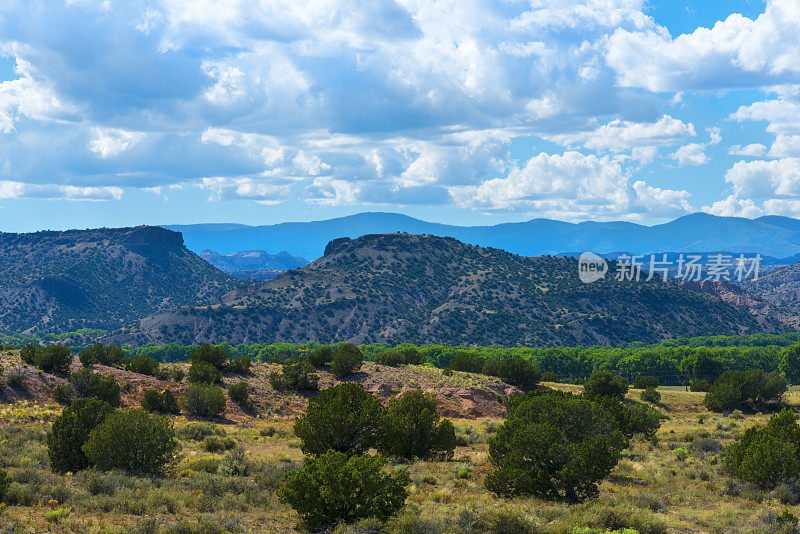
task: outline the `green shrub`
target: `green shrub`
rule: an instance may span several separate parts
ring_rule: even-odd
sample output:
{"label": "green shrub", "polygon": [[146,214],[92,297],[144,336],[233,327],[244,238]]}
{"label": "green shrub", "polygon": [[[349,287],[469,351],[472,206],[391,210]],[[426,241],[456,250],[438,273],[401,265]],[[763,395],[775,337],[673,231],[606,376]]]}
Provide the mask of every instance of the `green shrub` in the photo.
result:
{"label": "green shrub", "polygon": [[203,441],[206,437],[214,435],[219,436],[226,436],[226,431],[221,427],[212,423],[202,422],[198,422],[194,423],[190,423],[183,427],[179,428],[176,432],[178,438],[189,441]]}
{"label": "green shrub", "polygon": [[584,398],[554,391],[510,399],[508,406],[510,415],[490,441],[489,456],[495,470],[486,477],[485,482],[488,489],[502,496],[530,495],[552,500],[580,501],[597,493],[597,483],[609,474],[618,461],[621,450],[626,446],[626,440],[613,417],[599,404]]}
{"label": "green shrub", "polygon": [[188,375],[188,380],[190,383],[201,384],[213,384],[218,382],[221,380],[222,374],[218,368],[204,361],[193,361],[190,367]]}
{"label": "green shrub", "polygon": [[274,389],[279,390],[314,391],[318,391],[318,385],[319,377],[315,372],[315,368],[308,362],[303,360],[296,362],[283,364],[281,373],[274,372],[269,375],[270,383]]}
{"label": "green shrub", "polygon": [[657,410],[650,406],[641,403],[620,401],[616,398],[610,397],[598,397],[593,401],[601,405],[612,417],[616,422],[619,429],[628,440],[637,434],[643,434],[649,439],[653,439],[661,423],[661,415]]}
{"label": "green shrub", "polygon": [[182,382],[185,376],[185,372],[181,368],[177,367],[173,367],[172,372],[172,380],[176,382]]}
{"label": "green shrub", "polygon": [[537,367],[530,361],[517,357],[512,357],[500,361],[497,376],[506,383],[517,387],[521,390],[525,392],[531,391],[537,388],[541,378],[541,373]]}
{"label": "green shrub", "polygon": [[718,377],[710,388],[704,399],[704,403],[711,411],[723,411],[737,409],[763,409],[771,405],[775,405],[780,403],[787,388],[786,382],[782,375],[775,373],[765,373],[760,370],[751,370],[749,371],[727,371]]}
{"label": "green shrub", "polygon": [[228,353],[223,347],[212,345],[208,343],[204,343],[199,346],[190,352],[189,358],[192,363],[199,362],[208,364],[220,370],[224,368],[228,358]]}
{"label": "green shrub", "polygon": [[71,385],[67,384],[62,384],[55,387],[53,393],[53,399],[58,403],[63,405],[67,405],[76,397],[75,391]]}
{"label": "green shrub", "polygon": [[450,361],[447,367],[454,371],[470,372],[479,374],[483,372],[483,368],[487,361],[486,358],[479,355],[467,352],[460,352],[457,356]]}
{"label": "green shrub", "polygon": [[237,357],[230,359],[228,363],[228,369],[231,373],[240,374],[249,374],[251,366],[251,360],[250,356],[246,355],[242,355]]}
{"label": "green shrub", "polygon": [[135,355],[126,366],[129,371],[150,376],[155,376],[159,368],[159,362],[154,358],[142,355]]}
{"label": "green shrub", "polygon": [[171,420],[163,416],[153,415],[142,409],[131,409],[112,413],[106,417],[100,425],[93,429],[84,445],[83,450],[91,465],[103,470],[118,469],[139,474],[159,475],[164,473],[175,464],[178,445]]}
{"label": "green shrub", "polygon": [[70,381],[79,397],[93,397],[104,401],[114,407],[120,406],[121,402],[121,390],[113,375],[105,375],[98,373],[94,373],[87,369],[82,369],[70,375]]}
{"label": "green shrub", "polygon": [[659,386],[659,382],[658,378],[650,376],[642,375],[638,375],[634,382],[634,388],[646,390],[647,389],[654,389]]}
{"label": "green shrub", "polygon": [[331,347],[326,345],[319,348],[312,352],[308,356],[308,360],[310,364],[316,368],[320,368],[332,362],[333,358],[333,351]]}
{"label": "green shrub", "polygon": [[418,365],[423,363],[424,359],[421,353],[417,350],[413,348],[404,348],[402,349],[390,349],[378,354],[375,358],[375,363],[388,366],[411,365]]}
{"label": "green shrub", "polygon": [[584,396],[590,400],[601,397],[607,397],[623,399],[627,393],[629,388],[628,383],[621,376],[609,371],[600,369],[596,369],[591,374],[589,378],[584,385]]}
{"label": "green shrub", "polygon": [[247,476],[251,470],[251,463],[247,458],[245,451],[242,447],[235,447],[227,453],[220,463],[218,469],[218,474],[231,477],[236,476]]}
{"label": "green shrub", "polygon": [[21,358],[25,364],[32,365],[45,372],[60,375],[68,375],[73,358],[71,351],[66,347],[59,345],[50,345],[43,348],[33,344],[28,344],[21,352]]}
{"label": "green shrub", "polygon": [[54,422],[47,439],[51,470],[58,472],[76,471],[88,467],[89,462],[82,448],[92,431],[108,416],[113,412],[113,408],[107,403],[96,399],[84,398],[78,398],[63,410],[61,415]]}
{"label": "green shrub", "polygon": [[700,379],[691,381],[690,386],[690,391],[695,392],[708,392],[710,388],[710,384],[707,380]]}
{"label": "green shrub", "polygon": [[559,382],[559,378],[557,374],[553,372],[549,371],[548,372],[544,372],[541,377],[541,381],[544,382],[548,382],[555,383]]}
{"label": "green shrub", "polygon": [[415,390],[390,400],[384,417],[378,449],[383,455],[409,459],[420,458],[437,458],[448,459],[452,457],[456,442],[455,429],[450,421],[441,421],[438,413],[435,396]]}
{"label": "green shrub", "polygon": [[203,439],[201,447],[208,452],[217,453],[232,449],[237,443],[231,438],[227,436],[209,435]]}
{"label": "green shrub", "polygon": [[746,431],[740,440],[725,448],[722,453],[723,467],[729,473],[743,480],[754,483],[763,489],[771,489],[783,482],[790,482],[800,478],[800,427],[797,423],[797,417],[791,410],[785,409],[778,414],[773,415],[765,427],[753,426]]}
{"label": "green shrub", "polygon": [[160,393],[154,389],[146,390],[141,404],[143,409],[152,412],[167,414],[180,414],[180,409],[177,400],[171,390],[167,389]]}
{"label": "green shrub", "polygon": [[18,391],[25,391],[24,378],[23,373],[19,370],[12,370],[7,376],[7,382],[9,386]]}
{"label": "green shrub", "polygon": [[218,417],[224,413],[226,404],[224,392],[220,387],[212,385],[190,384],[185,390],[180,399],[180,408],[188,414],[204,417]]}
{"label": "green shrub", "polygon": [[338,379],[343,379],[351,375],[360,369],[363,364],[363,354],[356,346],[351,343],[342,343],[334,350],[331,368],[331,373]]}
{"label": "green shrub", "polygon": [[4,501],[6,493],[11,482],[11,480],[6,471],[0,469],[0,504]]}
{"label": "green shrub", "polygon": [[381,472],[386,460],[365,455],[346,456],[346,454],[331,450],[318,457],[306,457],[301,469],[287,474],[283,485],[278,491],[279,499],[295,509],[309,530],[318,531],[335,525],[341,522],[350,522],[367,518],[385,520],[403,507],[408,494],[404,487],[411,482],[405,469],[391,475]]}
{"label": "green shrub", "polygon": [[377,398],[364,390],[362,384],[352,383],[345,383],[321,391],[318,396],[310,401],[306,413],[298,418],[294,426],[294,433],[302,442],[302,451],[307,454],[320,455],[331,449],[348,454],[361,454],[377,444],[380,433],[384,408]]}
{"label": "green shrub", "polygon": [[656,404],[660,403],[661,399],[661,395],[656,389],[652,388],[648,388],[641,392],[640,397],[642,401],[651,403]]}
{"label": "green shrub", "polygon": [[128,358],[128,354],[118,345],[111,345],[105,346],[100,343],[95,344],[82,350],[78,355],[82,364],[87,367],[98,363],[109,366],[118,366],[124,363]]}
{"label": "green shrub", "polygon": [[250,395],[251,387],[246,381],[239,382],[228,387],[228,394],[232,401],[242,406],[247,406],[251,403]]}

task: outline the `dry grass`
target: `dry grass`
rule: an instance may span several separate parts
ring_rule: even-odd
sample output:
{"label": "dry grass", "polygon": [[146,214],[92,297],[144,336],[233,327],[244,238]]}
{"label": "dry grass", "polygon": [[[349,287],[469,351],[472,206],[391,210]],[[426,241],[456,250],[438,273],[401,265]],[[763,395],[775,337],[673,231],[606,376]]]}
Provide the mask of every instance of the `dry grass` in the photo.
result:
{"label": "dry grass", "polygon": [[[715,446],[728,444],[751,425],[765,422],[768,415],[721,415],[708,412],[702,405],[703,394],[687,392],[683,388],[661,387],[661,410],[666,414],[656,442],[635,441],[625,453],[610,478],[601,484],[599,498],[577,506],[525,498],[511,500],[499,499],[483,487],[483,478],[492,469],[488,462],[488,442],[501,417],[454,418],[460,442],[452,462],[416,462],[409,467],[412,483],[406,512],[389,527],[389,532],[477,532],[464,526],[486,510],[503,510],[527,519],[549,534],[572,533],[576,527],[638,528],[640,532],[701,533],[768,532],[773,517],[787,507],[774,495],[739,484],[720,471]],[[151,480],[114,473],[86,472],[63,476],[49,473],[44,435],[61,408],[51,403],[22,400],[0,406],[0,462],[12,477],[13,504],[0,511],[0,532],[128,532],[151,519],[162,525],[208,518],[234,532],[293,532],[298,518],[293,511],[277,501],[275,491],[282,471],[303,461],[298,441],[292,434],[292,414],[305,403],[301,396],[275,397],[261,389],[255,402],[264,409],[255,417],[238,416],[219,426],[245,450],[253,468],[246,477],[227,477],[206,472],[204,468],[225,455],[206,452],[199,441],[181,441],[182,460],[171,478]],[[424,368],[388,370],[368,369],[369,380],[385,372],[419,386],[452,382],[452,387],[480,386],[469,376],[441,377],[439,371]],[[793,387],[786,399],[795,406],[800,400],[800,389]],[[193,422],[177,416],[174,423],[178,429]],[[548,384],[565,390],[580,391],[580,386]],[[789,511],[800,516],[799,506],[788,505]],[[639,390],[631,390],[628,397],[639,400]],[[339,532],[366,532],[342,527]],[[518,532],[513,530],[485,530],[480,532]],[[281,402],[292,409],[276,409]]]}

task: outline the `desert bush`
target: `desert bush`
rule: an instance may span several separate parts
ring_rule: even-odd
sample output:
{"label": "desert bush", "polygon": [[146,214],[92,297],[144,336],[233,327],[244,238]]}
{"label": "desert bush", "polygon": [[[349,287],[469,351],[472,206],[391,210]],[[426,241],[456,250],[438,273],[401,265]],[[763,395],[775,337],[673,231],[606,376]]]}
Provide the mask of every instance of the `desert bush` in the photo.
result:
{"label": "desert bush", "polygon": [[151,357],[143,355],[135,355],[126,366],[129,371],[150,376],[155,376],[159,368],[159,362],[155,359]]}
{"label": "desert bush", "polygon": [[88,467],[89,461],[82,448],[89,437],[92,430],[100,424],[113,412],[113,408],[108,403],[96,399],[80,398],[72,402],[53,423],[51,431],[47,439],[51,469],[57,472],[76,471]]}
{"label": "desert bush", "polygon": [[185,377],[185,373],[182,368],[177,367],[173,367],[172,372],[172,380],[179,382],[183,381],[184,377]]}
{"label": "desert bush", "polygon": [[251,363],[251,358],[247,355],[241,355],[241,356],[229,358],[228,367],[229,372],[242,375],[250,373]]}
{"label": "desert bush", "polygon": [[246,381],[242,381],[236,384],[232,384],[228,389],[228,394],[232,401],[242,406],[249,406],[251,401],[250,396],[251,387]]}
{"label": "desert bush", "polygon": [[315,369],[308,361],[300,361],[296,362],[283,364],[281,373],[274,372],[269,375],[270,383],[274,389],[279,390],[314,391],[318,391],[318,386],[319,376],[315,373]]}
{"label": "desert bush", "polygon": [[615,420],[600,404],[581,397],[551,391],[512,399],[508,404],[509,417],[490,441],[490,460],[495,470],[486,477],[485,483],[488,489],[502,496],[531,495],[552,500],[580,501],[597,493],[597,483],[608,475],[618,461],[621,450],[625,447],[626,441]]}
{"label": "desert bush", "polygon": [[661,395],[656,389],[652,388],[648,388],[640,393],[640,397],[642,401],[651,403],[656,404],[660,403],[661,399]]}
{"label": "desert bush", "polygon": [[236,443],[233,439],[227,436],[213,435],[209,435],[203,439],[201,446],[202,449],[208,452],[217,453],[229,450],[235,447]]}
{"label": "desert bush", "polygon": [[24,376],[20,369],[14,369],[8,373],[6,379],[9,386],[18,391],[25,391]]}
{"label": "desert bush", "polygon": [[48,373],[60,375],[67,375],[73,359],[71,351],[66,347],[59,345],[52,345],[41,347],[34,344],[28,344],[21,351],[20,355],[23,362],[36,367],[41,370]]}
{"label": "desert bush", "polygon": [[204,343],[199,346],[190,352],[189,358],[192,363],[201,362],[212,366],[219,370],[223,369],[228,359],[228,353],[223,347],[212,345],[208,343]]}
{"label": "desert bush", "polygon": [[447,420],[441,421],[438,413],[435,396],[416,390],[404,394],[389,401],[383,421],[378,449],[383,455],[409,459],[420,458],[438,458],[447,459],[452,457],[456,441],[455,430],[451,422]]}
{"label": "desert bush", "polygon": [[638,375],[634,382],[634,388],[646,390],[647,389],[656,389],[659,385],[659,381],[657,377],[642,375]]}
{"label": "desert bush", "polygon": [[389,475],[381,471],[386,462],[383,458],[364,455],[348,455],[331,450],[318,457],[307,457],[300,470],[286,474],[284,485],[278,490],[279,499],[295,509],[309,530],[316,531],[333,526],[340,522],[350,522],[367,518],[385,520],[403,507],[408,494],[404,487],[411,482],[405,469]]}
{"label": "desert bush", "polygon": [[178,446],[172,423],[168,418],[158,415],[152,415],[141,409],[131,409],[111,413],[96,427],[91,432],[88,439],[84,445],[83,450],[91,465],[103,470],[118,469],[139,474],[157,475],[164,474],[176,461],[176,453]]}
{"label": "desert bush", "polygon": [[591,374],[589,378],[584,385],[584,396],[589,399],[595,399],[601,397],[607,397],[619,399],[623,399],[627,393],[629,388],[627,381],[620,376],[608,370],[596,369]]}
{"label": "desert bush", "polygon": [[141,404],[144,409],[151,412],[166,414],[180,414],[180,409],[177,400],[171,390],[167,389],[160,393],[154,389],[146,390]]}
{"label": "desert bush", "polygon": [[306,413],[298,418],[294,426],[294,433],[302,442],[302,451],[307,454],[320,455],[331,449],[346,454],[361,454],[376,445],[380,434],[384,408],[375,396],[365,391],[361,384],[353,383],[345,383],[321,391],[318,396],[310,401]]}
{"label": "desert bush", "polygon": [[85,367],[89,367],[95,364],[101,364],[111,366],[118,366],[124,363],[128,358],[128,354],[119,346],[114,344],[106,346],[100,343],[95,344],[82,350],[78,355],[81,362]]}
{"label": "desert bush", "polygon": [[467,352],[460,352],[457,356],[450,361],[447,367],[454,371],[458,371],[476,373],[482,373],[487,360],[483,357],[479,355]]}
{"label": "desert bush", "polygon": [[463,510],[459,515],[457,521],[458,531],[467,534],[538,534],[544,532],[519,512],[509,509],[501,509],[499,510],[487,510],[481,513],[470,510]]}
{"label": "desert bush", "polygon": [[308,355],[308,360],[310,364],[316,368],[320,368],[332,362],[333,358],[333,349],[329,346],[325,345],[325,346],[320,347]]}
{"label": "desert bush", "polygon": [[204,417],[219,417],[224,412],[226,404],[225,397],[223,391],[220,387],[213,385],[190,384],[181,396],[179,404],[182,410],[189,414]]}
{"label": "desert bush", "polygon": [[557,374],[553,372],[550,371],[542,373],[541,380],[543,382],[548,382],[555,383],[559,382],[559,378]]}
{"label": "desert bush", "polygon": [[775,405],[780,403],[787,388],[786,382],[782,375],[775,373],[765,373],[760,370],[751,370],[749,371],[727,371],[721,374],[710,388],[704,399],[704,403],[711,411],[721,411],[737,409],[762,409],[770,405]]}
{"label": "desert bush", "polygon": [[53,393],[53,399],[58,403],[64,405],[68,405],[75,398],[76,394],[74,388],[69,384],[62,384],[55,387]]}
{"label": "desert bush", "polygon": [[517,357],[512,357],[500,361],[497,376],[506,383],[517,387],[521,390],[525,392],[531,391],[537,387],[541,378],[541,373],[537,367],[530,361]]}
{"label": "desert bush", "polygon": [[390,349],[378,354],[375,358],[375,363],[388,366],[411,365],[418,365],[423,363],[424,359],[421,353],[417,350],[413,348],[404,348],[402,349]]}
{"label": "desert bush", "polygon": [[797,423],[797,416],[791,410],[785,409],[778,414],[773,415],[765,427],[754,426],[745,431],[741,439],[725,448],[722,453],[723,466],[726,471],[742,480],[751,482],[764,489],[771,489],[783,482],[797,480],[800,476],[800,427]]}
{"label": "desert bush", "polygon": [[121,400],[121,394],[120,387],[113,375],[105,375],[98,373],[94,373],[87,369],[82,369],[70,375],[70,381],[76,392],[79,397],[93,397],[104,401],[114,407],[120,406]]}
{"label": "desert bush", "polygon": [[193,361],[190,367],[188,375],[188,380],[190,383],[201,384],[213,384],[221,380],[222,374],[218,368],[204,361]]}
{"label": "desert bush", "polygon": [[176,436],[181,439],[188,441],[203,441],[206,437],[214,435],[219,436],[225,436],[226,434],[225,429],[212,423],[202,422],[197,422],[195,423],[190,423],[183,427],[179,428],[176,432]]}
{"label": "desert bush", "polygon": [[697,379],[699,380],[694,380],[690,382],[690,391],[695,392],[708,392],[710,388],[710,385],[708,381],[703,379]]}
{"label": "desert bush", "polygon": [[661,415],[657,410],[650,406],[641,403],[620,401],[616,398],[610,397],[599,397],[594,401],[601,405],[612,417],[616,421],[618,428],[628,440],[637,434],[641,434],[649,439],[653,439],[661,424]]}
{"label": "desert bush", "polygon": [[360,369],[363,363],[363,354],[356,346],[351,343],[342,343],[334,350],[331,368],[331,373],[338,379],[342,379],[351,375]]}
{"label": "desert bush", "polygon": [[247,476],[251,469],[251,463],[248,459],[244,450],[242,447],[235,447],[226,454],[219,464],[218,471],[219,474],[225,476]]}
{"label": "desert bush", "polygon": [[10,486],[11,480],[6,471],[0,469],[0,504],[4,501],[5,496],[9,486]]}

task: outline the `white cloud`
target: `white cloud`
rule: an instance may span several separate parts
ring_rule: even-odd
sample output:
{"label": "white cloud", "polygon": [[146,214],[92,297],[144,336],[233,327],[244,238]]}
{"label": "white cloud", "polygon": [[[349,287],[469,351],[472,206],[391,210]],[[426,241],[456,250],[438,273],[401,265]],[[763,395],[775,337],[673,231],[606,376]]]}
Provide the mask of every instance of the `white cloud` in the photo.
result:
{"label": "white cloud", "polygon": [[760,198],[800,196],[800,158],[785,158],[776,160],[766,161],[761,160],[751,161],[741,161],[734,164],[725,174],[725,180],[733,185],[735,195],[740,198]]}
{"label": "white cloud", "polygon": [[703,207],[703,211],[719,216],[730,217],[740,217],[755,218],[763,215],[763,211],[750,199],[741,199],[731,195],[725,199],[715,202],[712,205]]}
{"label": "white cloud", "polygon": [[656,92],[743,87],[755,87],[800,81],[800,4],[795,0],[769,0],[764,11],[755,21],[735,13],[710,28],[699,28],[692,33],[672,38],[664,27],[651,25],[641,30],[617,29],[608,41],[606,59],[617,72],[621,86],[641,88]]}
{"label": "white cloud", "polygon": [[766,146],[759,143],[755,143],[744,146],[736,145],[730,146],[728,153],[732,155],[750,157],[762,157],[766,152]]}
{"label": "white cloud", "polygon": [[698,166],[708,164],[709,159],[705,152],[705,144],[692,143],[680,147],[677,151],[672,154],[671,158],[678,162],[678,166]]}
{"label": "white cloud", "polygon": [[673,215],[691,211],[688,201],[689,193],[685,191],[674,191],[651,187],[642,181],[636,181],[631,187],[628,183],[628,178],[620,164],[607,157],[600,157],[569,151],[562,155],[542,153],[533,157],[521,168],[512,168],[507,177],[488,180],[477,186],[452,188],[451,193],[459,205],[483,209],[520,209],[530,211],[540,216],[555,217],[573,220],[589,217],[592,212],[603,217],[626,216],[642,211]]}
{"label": "white cloud", "polygon": [[92,137],[88,147],[90,151],[102,158],[107,158],[116,156],[128,150],[146,137],[144,133],[127,131],[121,129],[96,127],[92,129]]}
{"label": "white cloud", "polygon": [[800,135],[777,135],[769,151],[768,156],[774,158],[800,157]]}
{"label": "white cloud", "polygon": [[655,122],[648,123],[623,121],[616,119],[591,131],[568,134],[562,134],[544,137],[568,146],[579,145],[589,149],[605,149],[615,151],[619,151],[647,146],[665,146],[681,144],[685,138],[697,135],[693,124],[683,122],[668,115],[664,115]]}
{"label": "white cloud", "polygon": [[69,185],[51,184],[34,184],[5,180],[0,180],[0,199],[32,198],[47,199],[86,200],[119,200],[122,196],[123,192],[121,188],[108,186],[104,187],[85,187]]}
{"label": "white cloud", "polygon": [[747,106],[742,106],[735,112],[731,115],[731,119],[741,122],[746,121],[768,121],[766,131],[777,134],[791,134],[795,133],[800,134],[800,104],[796,102],[785,100],[770,100],[757,102]]}

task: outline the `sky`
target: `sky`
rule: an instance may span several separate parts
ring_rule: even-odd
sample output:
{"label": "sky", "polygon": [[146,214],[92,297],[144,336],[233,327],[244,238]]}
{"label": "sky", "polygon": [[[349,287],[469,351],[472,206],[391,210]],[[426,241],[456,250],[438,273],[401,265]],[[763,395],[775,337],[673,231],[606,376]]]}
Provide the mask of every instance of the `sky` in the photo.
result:
{"label": "sky", "polygon": [[698,211],[751,218],[772,214],[800,217],[800,0],[734,0],[726,2],[671,0],[153,0],[4,0],[0,5],[0,231],[215,222],[255,224],[324,219],[365,211],[390,211],[450,224],[488,224],[542,217],[568,221],[623,220],[652,225]]}

